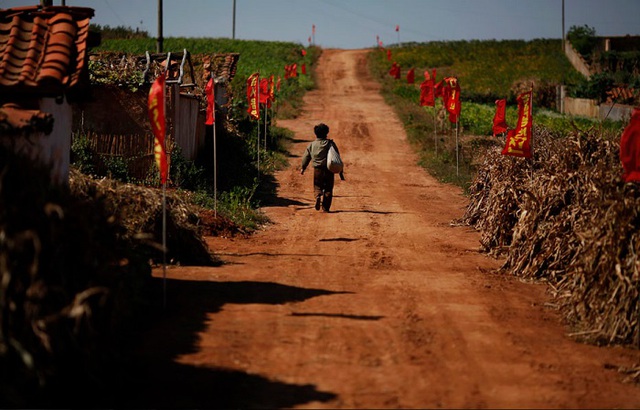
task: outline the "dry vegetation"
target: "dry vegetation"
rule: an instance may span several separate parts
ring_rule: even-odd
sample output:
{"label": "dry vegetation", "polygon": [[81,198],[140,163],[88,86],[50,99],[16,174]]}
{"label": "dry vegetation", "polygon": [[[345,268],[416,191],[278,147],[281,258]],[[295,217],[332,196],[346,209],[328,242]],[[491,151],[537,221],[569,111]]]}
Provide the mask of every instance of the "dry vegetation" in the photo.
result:
{"label": "dry vegetation", "polygon": [[506,256],[502,271],[524,278],[549,282],[556,303],[573,330],[572,335],[591,343],[640,345],[639,265],[640,189],[636,184],[622,182],[619,155],[618,135],[608,135],[593,129],[586,131],[576,130],[568,135],[554,135],[541,128],[534,128],[535,150],[532,160],[502,156],[499,149],[489,150],[470,189],[470,203],[464,216],[457,222],[473,226],[481,232],[481,248],[490,254]]}
{"label": "dry vegetation", "polygon": [[[85,395],[98,394],[112,382],[123,360],[123,348],[129,344],[128,335],[144,321],[150,307],[158,305],[157,287],[151,277],[151,266],[163,261],[162,242],[162,192],[158,189],[120,183],[109,179],[93,179],[72,170],[69,187],[51,186],[46,167],[39,166],[0,147],[0,370],[0,403],[3,407],[66,406]],[[215,266],[220,263],[203,240],[202,234],[233,234],[239,231],[234,224],[219,216],[212,220],[205,211],[193,205],[177,190],[167,192],[167,262]]]}

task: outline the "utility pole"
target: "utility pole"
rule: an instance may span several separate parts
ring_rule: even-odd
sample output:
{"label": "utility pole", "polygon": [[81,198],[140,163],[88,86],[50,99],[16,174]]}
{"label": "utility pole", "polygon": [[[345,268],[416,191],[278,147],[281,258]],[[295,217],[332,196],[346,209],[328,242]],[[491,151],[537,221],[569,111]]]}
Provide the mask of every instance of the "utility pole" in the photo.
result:
{"label": "utility pole", "polygon": [[565,2],[566,1],[562,0],[562,48],[563,54],[565,51],[565,44],[566,40],[565,33]]}
{"label": "utility pole", "polygon": [[163,4],[162,0],[158,0],[158,34],[156,52],[158,53],[162,53],[163,51]]}
{"label": "utility pole", "polygon": [[232,35],[232,39],[235,40],[236,19],[236,0],[233,0],[233,16]]}

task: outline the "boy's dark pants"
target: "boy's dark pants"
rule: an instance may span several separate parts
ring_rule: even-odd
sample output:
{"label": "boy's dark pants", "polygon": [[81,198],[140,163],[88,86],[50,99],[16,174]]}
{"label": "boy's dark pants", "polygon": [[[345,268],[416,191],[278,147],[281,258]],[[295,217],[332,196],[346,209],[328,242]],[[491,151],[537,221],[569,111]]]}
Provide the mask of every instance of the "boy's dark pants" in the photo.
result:
{"label": "boy's dark pants", "polygon": [[317,168],[314,168],[314,190],[315,198],[322,197],[322,207],[325,211],[329,211],[332,201],[334,182],[334,174],[325,167],[321,167]]}

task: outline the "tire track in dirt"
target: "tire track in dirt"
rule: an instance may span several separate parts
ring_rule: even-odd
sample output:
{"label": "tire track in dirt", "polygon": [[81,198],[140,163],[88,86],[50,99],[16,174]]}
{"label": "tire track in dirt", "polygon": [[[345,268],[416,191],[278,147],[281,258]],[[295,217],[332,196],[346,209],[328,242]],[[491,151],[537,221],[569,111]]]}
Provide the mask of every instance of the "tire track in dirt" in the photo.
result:
{"label": "tire track in dirt", "polygon": [[[306,95],[304,113],[297,119],[277,122],[295,132],[291,167],[277,173],[279,204],[262,208],[274,224],[248,238],[207,238],[209,245],[227,264],[216,268],[183,267],[168,269],[170,300],[176,312],[168,317],[164,326],[176,330],[188,316],[200,318],[182,345],[149,336],[155,355],[141,349],[146,358],[180,368],[181,381],[158,370],[140,390],[165,405],[183,403],[187,394],[192,407],[407,408],[458,407],[640,407],[640,388],[621,382],[622,377],[607,366],[629,366],[640,361],[637,350],[588,346],[569,340],[556,312],[545,308],[545,286],[525,283],[488,273],[501,263],[477,253],[479,234],[465,227],[450,227],[449,222],[463,214],[465,199],[457,188],[440,184],[417,166],[400,123],[378,93],[379,87],[366,71],[366,50],[325,50],[317,68],[319,87]],[[336,180],[333,213],[325,214],[313,210],[311,175],[299,176],[299,158],[319,121],[328,124],[344,158],[346,182]],[[231,381],[212,386],[210,379],[221,380],[226,371],[232,373]],[[171,346],[172,351],[162,351],[162,345]]]}

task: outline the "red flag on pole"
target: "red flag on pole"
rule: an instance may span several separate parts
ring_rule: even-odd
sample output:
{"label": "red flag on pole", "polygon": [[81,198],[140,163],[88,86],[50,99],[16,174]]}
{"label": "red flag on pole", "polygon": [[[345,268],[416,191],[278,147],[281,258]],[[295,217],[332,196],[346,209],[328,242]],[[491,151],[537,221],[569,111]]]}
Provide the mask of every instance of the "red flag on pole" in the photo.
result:
{"label": "red flag on pole", "polygon": [[508,128],[506,121],[506,99],[500,99],[495,101],[496,107],[495,114],[493,120],[493,136],[497,136],[499,134],[506,132]]}
{"label": "red flag on pole", "polygon": [[397,32],[399,32],[399,25],[396,25],[395,30]]}
{"label": "red flag on pole", "polygon": [[448,77],[444,79],[445,85],[443,98],[445,103],[445,108],[449,113],[449,121],[453,123],[459,122],[458,121],[461,110],[460,97],[460,89],[459,84],[457,78],[453,77]]}
{"label": "red flag on pole", "polygon": [[165,144],[166,127],[165,116],[165,100],[164,96],[165,82],[165,74],[163,73],[153,83],[149,92],[148,103],[148,110],[151,126],[154,136],[154,154],[160,174],[161,183],[165,185],[168,175],[168,167]]}
{"label": "red flag on pole", "polygon": [[261,78],[259,84],[260,89],[259,96],[259,100],[260,104],[266,104],[270,105],[269,102],[269,86],[268,79],[266,78]]}
{"label": "red flag on pole", "polygon": [[422,82],[420,86],[420,106],[435,106],[435,101],[434,78],[430,77],[428,71],[425,71],[425,81]]}
{"label": "red flag on pole", "polygon": [[397,63],[395,62],[393,62],[391,67],[389,71],[389,75],[393,77],[395,77],[395,73],[397,68]]}
{"label": "red flag on pole", "polygon": [[305,49],[301,49],[301,53],[303,57],[306,56],[307,52]]}
{"label": "red flag on pole", "polygon": [[415,80],[415,70],[416,69],[412,68],[407,72],[407,76],[406,76],[408,85],[409,84],[414,84]]}
{"label": "red flag on pole", "polygon": [[532,154],[531,149],[532,112],[532,91],[520,94],[517,98],[518,104],[518,119],[515,129],[509,130],[508,133],[505,146],[502,151],[502,155],[506,155],[530,158]]}
{"label": "red flag on pole", "polygon": [[631,116],[630,121],[624,130],[620,142],[620,158],[624,170],[623,175],[624,182],[640,182],[640,108],[635,108]]}
{"label": "red flag on pole", "polygon": [[259,73],[253,73],[247,80],[247,91],[248,107],[247,111],[252,119],[260,120],[259,100],[258,102],[259,87],[260,83]]}
{"label": "red flag on pole", "polygon": [[206,118],[205,125],[213,125],[215,121],[214,111],[215,107],[214,102],[214,83],[213,78],[210,78],[205,88],[205,91],[207,102]]}
{"label": "red flag on pole", "polygon": [[[392,53],[390,49],[387,49],[387,60],[390,61],[391,61],[392,57]],[[382,43],[380,43],[380,46],[382,46]]]}
{"label": "red flag on pole", "polygon": [[305,75],[307,74],[306,71],[306,65],[303,63],[301,66],[301,74]]}

